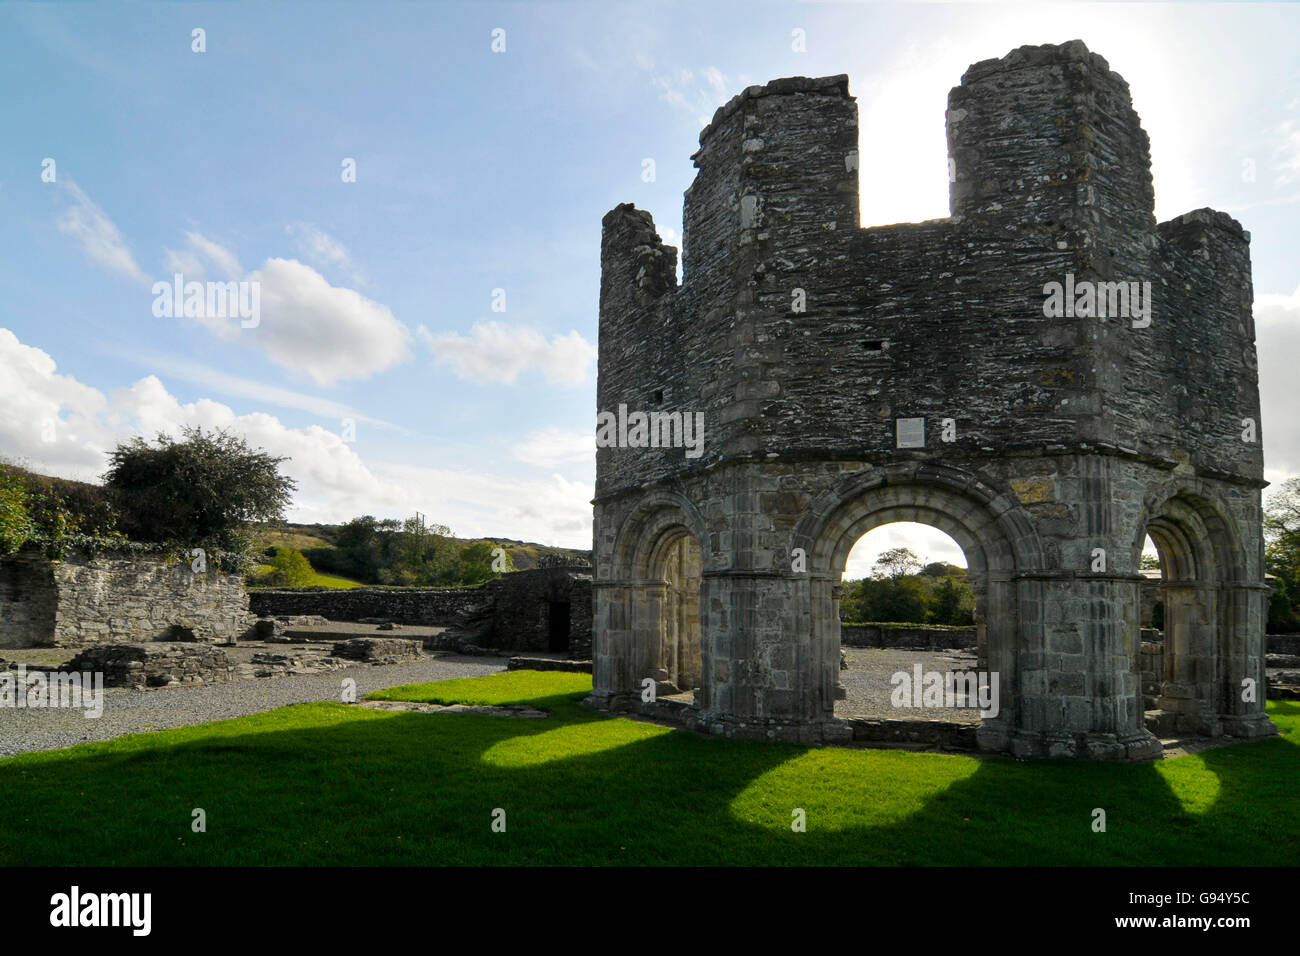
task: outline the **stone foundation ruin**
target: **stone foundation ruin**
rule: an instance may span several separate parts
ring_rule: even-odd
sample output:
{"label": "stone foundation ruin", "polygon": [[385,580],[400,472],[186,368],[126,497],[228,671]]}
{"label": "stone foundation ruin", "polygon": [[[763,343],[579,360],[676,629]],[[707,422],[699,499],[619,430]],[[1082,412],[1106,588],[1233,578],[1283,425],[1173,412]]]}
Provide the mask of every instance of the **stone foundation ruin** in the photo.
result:
{"label": "stone foundation ruin", "polygon": [[[1078,40],[1058,46],[1025,47],[970,67],[947,101],[951,217],[920,223],[858,228],[858,113],[845,76],[783,79],[748,89],[719,109],[700,137],[696,179],[685,195],[683,284],[676,283],[677,249],[663,244],[648,213],[621,204],[603,218],[598,410],[618,422],[615,446],[598,448],[594,540],[595,609],[594,706],[675,713],[688,725],[719,734],[825,743],[851,739],[853,730],[833,715],[840,652],[839,588],[849,550],[870,529],[896,520],[930,523],[962,546],[977,599],[977,641],[983,669],[999,674],[999,711],[975,731],[980,748],[1022,756],[1144,760],[1162,752],[1155,732],[1250,738],[1277,732],[1264,713],[1264,583],[1260,491],[1264,487],[1248,234],[1229,216],[1206,208],[1157,224],[1148,147],[1125,82]],[[1154,711],[1146,714],[1140,678],[1140,553],[1148,533],[1160,550],[1166,625]],[[660,680],[694,692],[690,702],[643,702],[644,688]],[[683,426],[704,423],[702,448],[683,440]]]}
{"label": "stone foundation ruin", "polygon": [[460,645],[506,651],[546,652],[571,659],[591,659],[592,592],[590,567],[584,562],[558,557],[544,558],[538,568],[508,573],[474,588],[410,589],[361,588],[331,591],[253,591],[249,604],[259,616],[318,615],[331,621],[389,620],[401,625],[448,627],[444,640],[429,646],[453,651]]}

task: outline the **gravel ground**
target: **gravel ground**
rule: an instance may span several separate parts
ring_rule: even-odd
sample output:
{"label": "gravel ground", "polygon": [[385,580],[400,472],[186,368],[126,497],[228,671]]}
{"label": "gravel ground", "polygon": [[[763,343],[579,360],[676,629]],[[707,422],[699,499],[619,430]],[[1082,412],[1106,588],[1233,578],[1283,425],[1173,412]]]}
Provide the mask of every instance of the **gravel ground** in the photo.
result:
{"label": "gravel ground", "polygon": [[505,659],[491,658],[446,657],[426,658],[417,663],[376,666],[363,664],[318,675],[242,680],[226,684],[170,687],[141,691],[126,689],[104,689],[104,713],[98,718],[85,718],[84,711],[68,709],[0,709],[0,757],[26,752],[62,748],[85,742],[250,715],[292,704],[339,699],[342,678],[355,678],[358,700],[371,691],[402,684],[483,675],[505,670]]}
{"label": "gravel ground", "polygon": [[923,708],[905,709],[892,706],[890,698],[895,686],[889,679],[895,672],[902,671],[912,674],[914,664],[920,664],[923,671],[966,671],[976,669],[975,653],[962,650],[936,651],[911,651],[894,649],[846,648],[850,668],[840,671],[841,681],[846,690],[847,699],[836,701],[834,710],[837,717],[861,716],[877,718],[945,720],[969,723],[980,723],[979,710],[972,708]]}

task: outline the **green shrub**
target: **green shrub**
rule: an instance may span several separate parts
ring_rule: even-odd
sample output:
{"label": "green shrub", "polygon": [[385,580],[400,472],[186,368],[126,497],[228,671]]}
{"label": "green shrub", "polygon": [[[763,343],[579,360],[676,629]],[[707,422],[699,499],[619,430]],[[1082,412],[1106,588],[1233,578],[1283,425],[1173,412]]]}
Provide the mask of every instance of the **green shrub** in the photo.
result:
{"label": "green shrub", "polygon": [[308,584],[313,580],[314,571],[310,563],[302,553],[295,549],[282,547],[277,549],[270,563],[271,571],[261,578],[259,583],[293,587]]}
{"label": "green shrub", "polygon": [[0,474],[0,554],[14,553],[36,533],[36,527],[28,511],[29,497],[26,485],[16,475]]}

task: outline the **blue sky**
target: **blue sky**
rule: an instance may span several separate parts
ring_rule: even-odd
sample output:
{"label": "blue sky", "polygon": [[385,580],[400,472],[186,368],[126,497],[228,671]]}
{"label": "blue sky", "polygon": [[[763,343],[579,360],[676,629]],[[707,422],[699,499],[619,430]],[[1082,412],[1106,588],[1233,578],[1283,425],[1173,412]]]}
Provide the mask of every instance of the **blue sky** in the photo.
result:
{"label": "blue sky", "polygon": [[[681,203],[701,125],[735,92],[779,76],[848,73],[860,115],[863,225],[946,216],[945,99],[967,65],[1025,44],[1082,39],[1127,78],[1152,145],[1158,219],[1207,205],[1233,213],[1252,234],[1269,479],[1300,473],[1300,431],[1286,387],[1300,344],[1300,7],[1285,5],[546,3],[360,3],[12,4],[0,6],[0,120],[0,453],[54,473],[91,479],[117,439],[190,423],[230,427],[290,461],[285,469],[301,483],[293,519],[339,521],[360,513],[400,517],[417,510],[465,535],[491,534],[589,548],[600,217],[620,201],[651,210],[666,241],[680,243]],[[263,322],[259,327],[153,315],[151,285],[179,271],[195,278],[260,280]],[[884,528],[854,558],[905,541],[934,558],[959,558],[945,537],[902,537]],[[193,29],[205,30],[206,52],[193,52]],[[41,181],[44,159],[55,160],[55,182]],[[505,30],[505,52],[490,49],[495,28]],[[344,160],[356,160],[356,182],[342,180]],[[642,181],[644,159],[655,160],[655,181]],[[805,52],[792,49],[793,30],[805,32]],[[505,290],[505,311],[492,310],[495,289]]]}

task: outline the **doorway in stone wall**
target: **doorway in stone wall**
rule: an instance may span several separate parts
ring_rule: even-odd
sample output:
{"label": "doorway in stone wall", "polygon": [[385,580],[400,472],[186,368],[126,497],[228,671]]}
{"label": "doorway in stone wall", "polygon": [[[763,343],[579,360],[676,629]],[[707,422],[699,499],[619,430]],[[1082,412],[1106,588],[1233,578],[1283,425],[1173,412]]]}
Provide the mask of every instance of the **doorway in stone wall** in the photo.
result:
{"label": "doorway in stone wall", "polygon": [[[970,573],[966,556],[956,539],[934,525],[912,521],[896,521],[876,525],[858,539],[849,553],[838,589],[841,667],[835,711],[837,716],[941,721],[978,724],[975,692],[968,701],[965,676],[980,668],[976,613],[984,576]],[[925,700],[926,692],[935,697],[937,687],[944,695],[943,704]],[[946,700],[950,683],[953,689],[951,704]]]}
{"label": "doorway in stone wall", "polygon": [[[983,748],[1002,749],[1019,730],[1021,688],[1017,677],[1021,595],[1036,593],[1017,580],[1017,569],[1042,566],[1036,537],[1013,510],[994,511],[989,504],[998,498],[990,490],[960,473],[932,467],[919,476],[914,467],[901,465],[850,480],[815,503],[794,534],[794,546],[807,549],[812,631],[808,656],[807,710],[815,715],[857,717],[878,709],[883,691],[889,707],[874,714],[919,724],[967,724]],[[840,620],[846,573],[850,581],[871,570],[882,549],[859,549],[875,551],[867,567],[850,570],[849,557],[857,543],[875,529],[900,522],[924,525],[921,533],[943,532],[927,550],[936,580],[916,583],[934,585],[931,604],[964,612],[940,615],[961,622],[966,647],[920,652],[958,657],[952,661],[916,660],[877,679],[863,706],[854,706],[842,677],[840,650],[845,643]],[[940,602],[938,586],[945,577],[964,578],[970,590],[958,601],[945,584]],[[918,633],[928,647],[949,642]],[[893,616],[889,607],[873,611],[872,616]],[[973,626],[974,649],[969,646]],[[965,574],[956,573],[964,562]]]}
{"label": "doorway in stone wall", "polygon": [[650,606],[653,631],[652,640],[655,650],[653,677],[658,685],[660,695],[681,698],[684,703],[697,704],[696,694],[702,682],[700,603],[702,560],[699,544],[693,535],[681,529],[676,529],[664,535],[652,553],[650,577],[657,582],[650,595]]}
{"label": "doorway in stone wall", "polygon": [[548,651],[555,652],[568,652],[571,627],[571,604],[567,601],[549,600],[548,605]]}
{"label": "doorway in stone wall", "polygon": [[1232,532],[1218,509],[1204,499],[1184,492],[1163,502],[1147,522],[1144,552],[1155,551],[1160,574],[1159,593],[1160,640],[1140,647],[1137,668],[1145,690],[1156,691],[1153,708],[1146,709],[1145,721],[1148,728],[1162,738],[1184,734],[1216,736],[1221,732],[1222,715],[1233,713],[1231,659],[1245,641],[1232,642],[1231,635],[1244,633],[1244,606],[1232,585],[1242,577]]}

